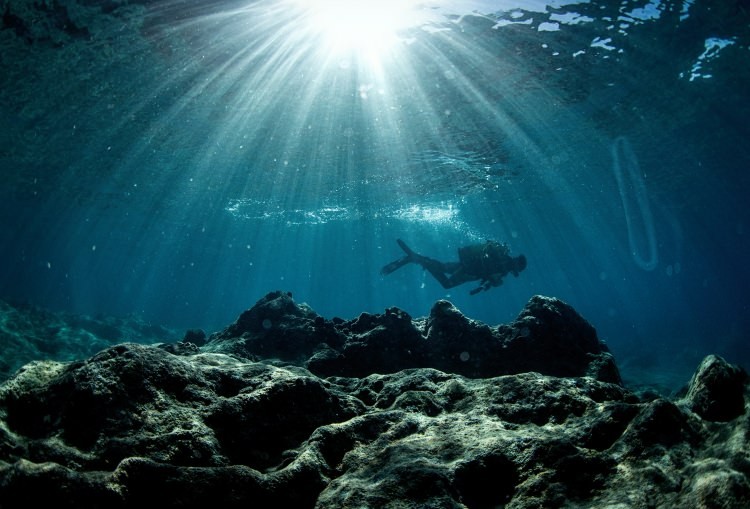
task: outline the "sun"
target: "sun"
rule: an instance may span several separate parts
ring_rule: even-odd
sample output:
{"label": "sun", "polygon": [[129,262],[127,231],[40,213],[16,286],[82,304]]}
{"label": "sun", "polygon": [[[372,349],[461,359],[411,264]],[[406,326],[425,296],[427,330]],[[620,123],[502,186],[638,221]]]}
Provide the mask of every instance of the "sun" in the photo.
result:
{"label": "sun", "polygon": [[419,24],[418,17],[418,3],[413,0],[296,0],[297,4],[305,9],[305,23],[309,31],[318,36],[325,50],[334,54],[354,54],[365,59],[378,61],[384,58],[401,39],[399,32]]}

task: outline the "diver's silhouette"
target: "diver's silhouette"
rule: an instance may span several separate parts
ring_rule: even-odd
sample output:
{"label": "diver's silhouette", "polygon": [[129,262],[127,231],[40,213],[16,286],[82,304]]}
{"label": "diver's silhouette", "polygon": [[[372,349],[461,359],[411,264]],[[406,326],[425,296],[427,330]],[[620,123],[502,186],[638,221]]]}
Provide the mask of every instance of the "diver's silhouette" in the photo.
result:
{"label": "diver's silhouette", "polygon": [[426,270],[446,289],[454,287],[470,281],[480,280],[480,286],[470,291],[472,295],[503,284],[502,278],[510,272],[517,277],[525,268],[527,264],[526,258],[523,254],[516,257],[510,256],[509,246],[493,241],[488,241],[483,244],[478,244],[458,248],[459,262],[442,262],[418,254],[411,250],[401,239],[397,239],[397,243],[407,255],[388,264],[381,269],[381,274],[388,275],[407,264],[416,263],[420,265]]}

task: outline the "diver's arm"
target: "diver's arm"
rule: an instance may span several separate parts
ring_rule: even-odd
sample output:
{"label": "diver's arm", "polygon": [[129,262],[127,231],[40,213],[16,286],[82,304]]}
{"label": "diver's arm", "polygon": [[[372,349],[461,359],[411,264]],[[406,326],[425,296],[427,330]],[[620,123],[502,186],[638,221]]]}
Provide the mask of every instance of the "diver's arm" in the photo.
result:
{"label": "diver's arm", "polygon": [[486,291],[493,287],[500,286],[503,282],[501,274],[497,273],[491,275],[487,278],[483,278],[480,283],[480,286],[470,291],[470,295],[474,295],[483,291]]}

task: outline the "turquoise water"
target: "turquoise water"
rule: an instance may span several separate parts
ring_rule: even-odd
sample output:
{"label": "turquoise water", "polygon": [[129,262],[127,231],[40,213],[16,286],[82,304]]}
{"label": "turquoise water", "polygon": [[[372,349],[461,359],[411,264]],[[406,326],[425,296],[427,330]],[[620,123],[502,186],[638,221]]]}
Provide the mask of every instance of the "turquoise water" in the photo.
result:
{"label": "turquoise water", "polygon": [[[511,321],[534,293],[565,299],[592,323],[625,368],[687,377],[706,352],[748,365],[748,183],[750,96],[750,14],[743,2],[681,1],[570,2],[562,1],[345,2],[257,1],[91,3],[61,0],[53,4],[7,0],[0,33],[0,221],[0,297],[83,314],[135,314],[173,328],[220,329],[270,290],[286,290],[324,316],[349,318],[395,306],[422,317],[437,299],[448,298],[468,316],[493,324]],[[472,283],[446,291],[415,265],[383,278],[378,269],[401,255],[398,237],[422,254],[451,261],[461,246],[495,238],[528,258],[528,269],[499,287],[471,297]]]}

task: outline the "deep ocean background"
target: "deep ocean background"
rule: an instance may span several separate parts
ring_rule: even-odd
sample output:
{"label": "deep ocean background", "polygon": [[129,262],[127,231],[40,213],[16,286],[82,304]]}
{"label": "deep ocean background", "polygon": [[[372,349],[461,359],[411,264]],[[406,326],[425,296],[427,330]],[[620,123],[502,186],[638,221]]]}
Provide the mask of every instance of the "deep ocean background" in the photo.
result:
{"label": "deep ocean background", "polygon": [[[286,290],[324,316],[350,318],[396,305],[416,317],[426,315],[436,299],[448,298],[466,315],[492,325],[512,320],[534,293],[557,297],[573,305],[596,329],[630,377],[685,379],[707,352],[750,367],[748,297],[750,117],[750,8],[745,1],[436,2],[411,25],[399,27],[399,41],[376,56],[332,46],[313,13],[298,2],[109,2],[4,0],[0,47],[0,298],[85,315],[135,315],[167,327],[219,330],[270,290]],[[453,260],[459,246],[496,238],[528,258],[527,270],[501,287],[470,297],[471,284],[446,291],[414,265],[382,278],[378,269],[400,255],[397,237],[424,255]]]}

